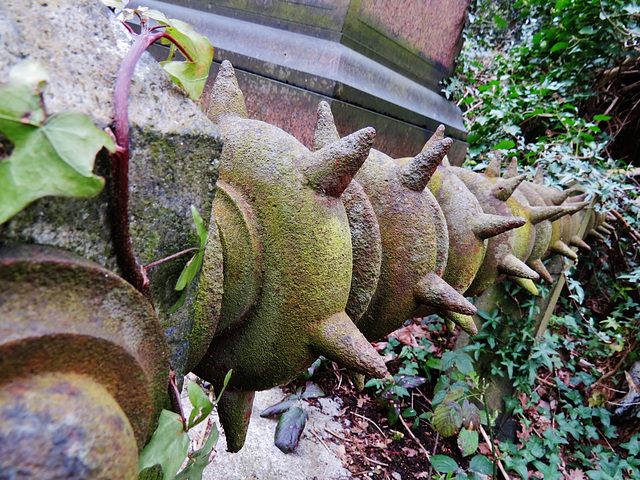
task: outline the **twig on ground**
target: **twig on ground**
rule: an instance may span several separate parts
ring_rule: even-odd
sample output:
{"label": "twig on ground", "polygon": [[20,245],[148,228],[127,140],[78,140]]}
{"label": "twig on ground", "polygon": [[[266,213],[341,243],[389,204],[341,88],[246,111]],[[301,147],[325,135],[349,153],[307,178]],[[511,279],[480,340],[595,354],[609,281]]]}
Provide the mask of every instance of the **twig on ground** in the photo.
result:
{"label": "twig on ground", "polygon": [[404,427],[411,437],[416,443],[419,447],[421,451],[425,454],[426,458],[430,461],[430,455],[426,449],[424,447],[420,441],[411,430],[410,428],[402,417],[403,416],[398,416],[398,418],[401,422]]}
{"label": "twig on ground", "polygon": [[377,465],[383,466],[385,467],[389,467],[389,465],[385,463],[375,460],[363,455],[366,460]]}
{"label": "twig on ground", "polygon": [[499,452],[496,445],[492,444],[491,440],[486,432],[480,424],[480,431],[484,439],[489,445],[493,447],[492,450],[494,454],[494,461],[498,463],[498,467],[506,480],[510,480],[511,478],[507,473],[502,463],[498,458]]}
{"label": "twig on ground", "polygon": [[374,425],[385,438],[386,438],[386,436],[382,429],[377,425],[377,423],[370,419],[362,415],[358,414],[354,412],[351,412],[352,414],[369,422]]}
{"label": "twig on ground", "polygon": [[353,440],[340,435],[327,428],[325,428],[325,431],[328,433],[341,440],[344,441],[348,442],[353,443]]}
{"label": "twig on ground", "polygon": [[331,451],[327,445],[319,435],[315,432],[314,431],[315,429],[311,430],[310,429],[311,434],[322,443],[325,448],[330,454],[334,455],[335,453]]}

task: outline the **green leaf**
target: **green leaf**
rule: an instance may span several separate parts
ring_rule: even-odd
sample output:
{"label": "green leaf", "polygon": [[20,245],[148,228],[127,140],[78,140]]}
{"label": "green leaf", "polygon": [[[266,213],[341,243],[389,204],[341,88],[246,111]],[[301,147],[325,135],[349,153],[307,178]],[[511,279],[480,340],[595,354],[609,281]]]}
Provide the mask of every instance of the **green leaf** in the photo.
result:
{"label": "green leaf", "polygon": [[558,42],[554,44],[550,50],[550,54],[551,53],[564,49],[568,46],[568,42]]}
{"label": "green leaf", "polygon": [[187,429],[190,429],[197,425],[207,418],[213,410],[214,406],[210,401],[208,397],[197,383],[192,381],[188,381],[187,386],[187,390],[190,401],[193,407],[188,421],[188,425]]}
{"label": "green leaf", "polygon": [[611,120],[612,117],[605,115],[601,114],[597,114],[593,116],[593,120],[596,121],[607,121]]}
{"label": "green leaf", "polygon": [[189,439],[180,416],[167,410],[162,410],[157,428],[148,444],[144,448],[140,454],[139,459],[139,472],[155,465],[161,465],[163,473],[165,479],[173,479],[187,455],[189,443]]}
{"label": "green leaf", "polygon": [[465,428],[473,430],[477,430],[481,423],[480,411],[477,406],[471,403],[465,399],[461,407],[462,424]]}
{"label": "green leaf", "polygon": [[433,427],[444,437],[448,437],[456,434],[459,430],[462,424],[462,417],[460,405],[452,401],[445,401],[434,410],[433,419]]}
{"label": "green leaf", "polygon": [[506,150],[514,148],[516,144],[511,140],[503,140],[493,147],[493,149],[497,150],[501,149]]}
{"label": "green leaf", "polygon": [[507,28],[507,22],[500,16],[496,14],[493,18],[496,25],[500,28]]}
{"label": "green leaf", "polygon": [[284,412],[280,418],[275,431],[275,444],[283,453],[291,453],[296,450],[307,420],[307,413],[299,407],[294,407]]}
{"label": "green leaf", "polygon": [[625,443],[621,443],[620,446],[624,448],[628,451],[630,456],[637,457],[640,453],[640,434],[636,433],[631,437],[630,441]]}
{"label": "green leaf", "polygon": [[478,445],[478,440],[479,440],[477,431],[472,431],[465,428],[462,428],[458,434],[457,443],[460,450],[463,456],[468,456],[476,452]]}
{"label": "green leaf", "polygon": [[51,195],[70,197],[90,197],[100,192],[104,185],[104,179],[92,174],[96,154],[104,147],[115,152],[115,144],[107,134],[95,126],[87,116],[78,113],[68,112],[46,117],[42,108],[40,94],[45,85],[46,73],[36,62],[26,61],[12,68],[7,85],[0,86],[0,131],[13,145],[12,155],[0,162],[0,183],[3,187],[0,191],[0,224],[4,222],[38,198]]}
{"label": "green leaf", "polygon": [[290,409],[295,404],[297,400],[295,395],[292,395],[266,409],[260,414],[261,417],[265,417],[276,416],[281,414]]}
{"label": "green leaf", "polygon": [[174,480],[201,480],[202,478],[204,468],[210,463],[210,455],[219,438],[219,433],[216,425],[214,423],[208,438],[204,446],[190,455],[186,467],[176,476]]}
{"label": "green leaf", "polygon": [[452,473],[458,471],[459,467],[455,460],[445,455],[433,455],[430,459],[432,467],[441,473]]}
{"label": "green leaf", "polygon": [[191,56],[194,61],[187,61],[179,62],[175,61],[167,62],[161,62],[165,70],[176,84],[184,88],[190,98],[195,101],[199,99],[201,95],[208,77],[210,67],[213,57],[213,48],[207,37],[200,35],[196,32],[187,23],[174,19],[169,19],[167,26],[166,33],[182,46],[187,53]]}
{"label": "green leaf", "polygon": [[123,10],[129,2],[129,0],[102,0],[102,2],[105,6],[117,9],[118,10]]}
{"label": "green leaf", "polygon": [[423,384],[428,380],[425,378],[416,376],[408,375],[396,375],[394,377],[395,385],[398,387],[409,388],[413,388]]}
{"label": "green leaf", "polygon": [[175,289],[177,291],[183,290],[194,280],[202,265],[203,258],[204,252],[200,250],[188,261],[179,278],[176,284]]}
{"label": "green leaf", "polygon": [[319,386],[310,381],[308,381],[305,388],[304,392],[300,398],[307,399],[311,399],[325,396],[325,394]]}
{"label": "green leaf", "polygon": [[484,455],[479,454],[474,456],[471,460],[469,464],[469,468],[474,471],[481,474],[488,475],[493,475],[493,464],[489,458]]}
{"label": "green leaf", "polygon": [[196,226],[197,233],[200,240],[200,249],[204,249],[206,245],[208,238],[208,230],[202,218],[197,210],[195,206],[191,205],[190,207],[195,226]]}

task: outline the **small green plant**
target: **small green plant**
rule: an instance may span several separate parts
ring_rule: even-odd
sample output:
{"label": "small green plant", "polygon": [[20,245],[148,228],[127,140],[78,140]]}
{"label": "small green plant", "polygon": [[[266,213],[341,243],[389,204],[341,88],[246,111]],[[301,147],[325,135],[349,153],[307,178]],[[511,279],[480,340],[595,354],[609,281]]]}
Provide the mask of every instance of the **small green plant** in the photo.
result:
{"label": "small green plant", "polygon": [[307,381],[305,387],[299,387],[295,394],[289,394],[280,402],[266,409],[261,413],[261,417],[279,417],[274,436],[274,444],[284,453],[293,453],[297,448],[308,418],[308,414],[301,406],[308,400],[326,396],[321,388],[311,381]]}
{"label": "small green plant", "polygon": [[51,115],[46,113],[43,95],[47,83],[48,75],[44,68],[35,61],[25,60],[12,68],[7,84],[0,85],[0,186],[0,225],[37,199],[46,196],[89,197],[98,194],[104,186],[104,179],[92,173],[96,154],[103,148],[115,152],[115,143],[105,132],[97,128],[87,116],[76,112],[67,112]]}
{"label": "small green plant", "polygon": [[[208,418],[223,394],[232,373],[230,370],[226,376],[221,390],[216,399],[212,402],[209,397],[195,381],[187,381],[187,391],[189,399],[193,407],[188,420],[182,412],[178,414],[167,410],[162,410],[157,428],[148,444],[144,447],[139,457],[139,471],[142,478],[149,478],[144,475],[153,475],[152,469],[157,465],[161,465],[162,473],[161,480],[201,480],[203,470],[210,462],[210,456],[219,436],[218,430],[215,423],[211,423],[211,428],[202,447],[192,453],[188,453],[190,442],[188,432]],[[187,464],[179,474],[178,471],[188,457]]]}

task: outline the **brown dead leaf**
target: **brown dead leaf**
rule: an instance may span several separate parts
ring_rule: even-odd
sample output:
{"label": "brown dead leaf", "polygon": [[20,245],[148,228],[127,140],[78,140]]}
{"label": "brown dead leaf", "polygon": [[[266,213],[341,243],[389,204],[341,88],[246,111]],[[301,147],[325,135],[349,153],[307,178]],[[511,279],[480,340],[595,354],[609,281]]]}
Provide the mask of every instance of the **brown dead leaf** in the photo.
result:
{"label": "brown dead leaf", "polygon": [[416,450],[411,448],[405,447],[403,447],[402,450],[407,456],[409,458],[411,458],[418,455],[419,452]]}
{"label": "brown dead leaf", "polygon": [[360,395],[357,400],[357,406],[360,410],[364,405],[364,404],[369,402],[370,401],[370,397],[367,395]]}
{"label": "brown dead leaf", "polygon": [[336,449],[336,454],[343,462],[346,461],[347,457],[346,453],[346,449],[344,445],[338,445]]}
{"label": "brown dead leaf", "polygon": [[478,445],[478,453],[482,454],[486,456],[490,456],[492,452],[490,447],[487,443],[483,443]]}
{"label": "brown dead leaf", "polygon": [[417,473],[415,476],[416,479],[428,478],[429,474],[428,472],[419,472],[421,473]]}
{"label": "brown dead leaf", "polygon": [[390,337],[394,337],[403,344],[414,347],[420,347],[416,339],[412,334],[411,329],[410,330],[411,325],[406,327],[401,328],[390,334]]}
{"label": "brown dead leaf", "polygon": [[568,473],[565,477],[565,480],[587,480],[587,476],[586,475],[582,470],[576,469],[570,469]]}

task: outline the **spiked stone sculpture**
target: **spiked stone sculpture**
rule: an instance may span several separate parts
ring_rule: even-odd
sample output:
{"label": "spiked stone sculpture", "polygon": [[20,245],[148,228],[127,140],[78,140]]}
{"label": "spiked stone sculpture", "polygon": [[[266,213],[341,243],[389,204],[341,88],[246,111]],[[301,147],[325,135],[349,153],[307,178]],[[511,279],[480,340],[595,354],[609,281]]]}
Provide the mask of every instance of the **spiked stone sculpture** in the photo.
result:
{"label": "spiked stone sculpture", "polygon": [[352,266],[351,240],[348,221],[340,196],[367,157],[376,131],[366,128],[312,152],[287,133],[267,123],[247,119],[246,107],[231,64],[225,61],[221,66],[212,94],[208,115],[220,128],[224,141],[220,165],[220,178],[213,210],[222,239],[225,270],[221,318],[213,340],[205,356],[193,372],[218,386],[229,369],[233,370],[229,387],[218,408],[231,452],[239,450],[243,445],[255,391],[286,383],[309,366],[318,356],[323,355],[357,372],[377,377],[388,375],[384,362],[345,312],[351,282]]}

